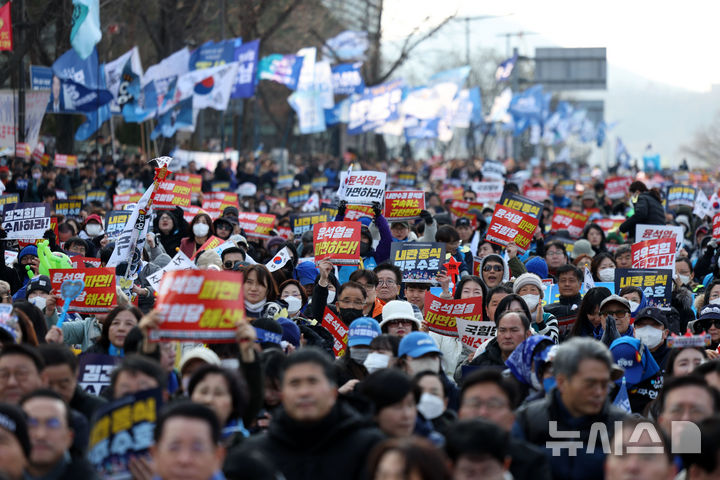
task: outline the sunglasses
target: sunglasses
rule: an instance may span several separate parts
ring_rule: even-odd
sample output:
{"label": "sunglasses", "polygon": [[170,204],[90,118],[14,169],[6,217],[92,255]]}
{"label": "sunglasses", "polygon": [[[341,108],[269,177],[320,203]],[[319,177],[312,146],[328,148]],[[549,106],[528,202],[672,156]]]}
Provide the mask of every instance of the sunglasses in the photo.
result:
{"label": "sunglasses", "polygon": [[701,322],[702,328],[705,330],[709,329],[712,325],[716,328],[720,329],[720,319],[706,319]]}
{"label": "sunglasses", "polygon": [[483,267],[483,271],[486,272],[494,271],[497,272],[502,272],[504,268],[500,265],[494,264],[496,265],[486,265]]}
{"label": "sunglasses", "polygon": [[224,268],[228,270],[232,269],[234,267],[236,263],[239,263],[239,261],[234,261],[236,262],[230,261],[225,261],[223,264]]}

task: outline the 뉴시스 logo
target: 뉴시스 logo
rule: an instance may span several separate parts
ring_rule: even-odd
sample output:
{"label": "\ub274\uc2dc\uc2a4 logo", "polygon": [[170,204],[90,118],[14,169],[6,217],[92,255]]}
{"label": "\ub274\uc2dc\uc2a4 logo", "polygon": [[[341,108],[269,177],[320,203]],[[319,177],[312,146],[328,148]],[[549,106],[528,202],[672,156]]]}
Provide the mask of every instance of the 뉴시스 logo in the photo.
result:
{"label": "\ub274\uc2dc\uc2a4 logo", "polygon": [[[587,454],[593,454],[599,451],[606,455],[647,454],[665,454],[660,433],[656,431],[656,426],[649,422],[634,423],[627,428],[632,431],[629,436],[625,434],[620,435],[616,434],[624,429],[622,420],[614,422],[614,439],[610,437],[606,423],[596,422],[592,424],[586,445],[580,440],[582,432],[573,430],[558,430],[557,421],[549,421],[549,434],[552,440],[546,442],[546,448],[551,450],[553,456],[575,456],[584,449]],[[695,423],[688,421],[672,421],[670,435],[671,445],[671,454],[701,454],[701,434],[699,428]]]}

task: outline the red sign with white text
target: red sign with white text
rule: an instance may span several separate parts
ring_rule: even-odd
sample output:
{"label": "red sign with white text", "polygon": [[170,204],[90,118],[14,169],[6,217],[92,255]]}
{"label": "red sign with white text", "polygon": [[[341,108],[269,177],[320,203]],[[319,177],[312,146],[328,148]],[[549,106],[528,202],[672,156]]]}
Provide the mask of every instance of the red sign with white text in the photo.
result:
{"label": "red sign with white text", "polygon": [[185,182],[190,184],[192,193],[198,193],[198,194],[202,192],[201,188],[202,184],[202,176],[199,174],[190,174],[174,173],[174,178],[176,181]]}
{"label": "red sign with white text", "polygon": [[608,198],[614,200],[623,198],[628,191],[629,186],[632,182],[632,177],[612,177],[605,180],[605,193]]}
{"label": "red sign with white text", "polygon": [[191,202],[191,186],[189,183],[178,181],[165,180],[158,183],[158,188],[153,197],[153,207],[159,210],[166,209],[173,209],[177,206],[184,208],[189,206]]}
{"label": "red sign with white text", "polygon": [[240,212],[238,218],[240,228],[243,229],[248,237],[263,238],[270,238],[270,233],[273,229],[275,224],[276,218],[275,214],[252,213],[246,212]]}
{"label": "red sign with white text", "polygon": [[523,253],[527,250],[532,240],[532,236],[538,224],[538,218],[501,205],[496,205],[490,226],[486,235],[486,239],[491,242],[503,246],[514,243],[518,246],[518,250]]}
{"label": "red sign with white text", "polygon": [[61,309],[64,305],[63,292],[67,290],[82,291],[70,302],[69,312],[86,313],[104,313],[108,312],[117,305],[116,292],[116,277],[115,268],[104,268],[51,269],[49,272],[54,294],[58,296],[57,305]]}
{"label": "red sign with white text", "polygon": [[385,194],[385,201],[384,216],[388,221],[399,220],[406,220],[413,219],[419,216],[421,210],[425,209],[425,195],[423,191],[411,190],[399,190],[397,191],[387,191]]}
{"label": "red sign with white text", "polygon": [[321,323],[322,327],[329,331],[333,338],[333,351],[336,357],[342,356],[345,352],[347,344],[349,328],[326,306]]}
{"label": "red sign with white text", "polygon": [[78,159],[77,155],[72,155],[60,154],[56,153],[53,165],[57,168],[61,168],[72,169],[77,168],[78,164]]}
{"label": "red sign with white text", "polygon": [[155,307],[160,313],[162,319],[159,328],[150,331],[149,336],[150,341],[191,341],[197,343],[235,343],[236,323],[244,318],[245,307],[243,297],[243,287],[242,276],[239,272],[206,270],[183,270],[166,272],[162,278]]}
{"label": "red sign with white text", "polygon": [[675,242],[675,238],[663,238],[633,243],[631,248],[632,262],[632,269],[638,268],[642,269],[647,268],[666,268],[674,270],[676,247]]}
{"label": "red sign with white text", "polygon": [[552,222],[551,231],[567,230],[572,238],[578,238],[580,237],[589,217],[587,215],[566,209],[556,208],[552,218]]}
{"label": "red sign with white text", "polygon": [[430,292],[426,292],[425,297],[424,320],[427,327],[432,331],[441,335],[457,337],[458,335],[456,318],[460,318],[472,321],[483,321],[483,297],[476,297],[464,299],[444,299],[431,294]]}
{"label": "red sign with white text", "polygon": [[313,240],[315,261],[326,259],[337,265],[358,265],[360,260],[359,250],[361,223],[357,222],[343,221],[345,222],[327,222],[315,224],[313,228]]}

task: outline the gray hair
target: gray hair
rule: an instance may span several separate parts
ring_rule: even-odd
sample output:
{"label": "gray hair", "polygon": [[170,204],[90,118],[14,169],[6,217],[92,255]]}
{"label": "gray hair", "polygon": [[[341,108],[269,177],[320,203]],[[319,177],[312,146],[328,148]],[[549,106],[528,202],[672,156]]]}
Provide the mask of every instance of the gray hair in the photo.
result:
{"label": "gray hair", "polygon": [[569,378],[576,374],[582,361],[588,359],[600,361],[606,365],[609,370],[612,368],[613,360],[612,356],[608,348],[601,342],[591,338],[583,337],[574,337],[558,346],[555,357],[553,361],[553,371],[555,375],[562,374]]}

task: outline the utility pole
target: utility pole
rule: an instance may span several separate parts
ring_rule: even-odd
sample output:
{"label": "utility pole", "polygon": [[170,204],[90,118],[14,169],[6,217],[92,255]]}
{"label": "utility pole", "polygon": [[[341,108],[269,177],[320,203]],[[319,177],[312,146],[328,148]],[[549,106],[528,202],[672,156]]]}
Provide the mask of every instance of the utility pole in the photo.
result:
{"label": "utility pole", "polygon": [[505,37],[506,41],[506,57],[510,57],[511,46],[510,45],[510,39],[513,37],[522,38],[525,36],[533,35],[537,35],[537,32],[520,31],[516,32],[511,32],[499,34],[498,33],[497,37]]}
{"label": "utility pole", "polygon": [[[221,42],[224,42],[225,38],[225,0],[219,0],[220,4],[220,16],[219,14],[220,22]],[[223,160],[225,160],[225,111],[221,111],[220,128],[221,151],[223,155]]]}
{"label": "utility pole", "polygon": [[[25,143],[25,75],[24,54],[18,59],[18,81],[19,85],[18,102],[18,143]],[[22,49],[25,44],[25,31],[26,27],[25,22],[25,0],[18,0],[19,17],[19,21],[17,25],[17,37],[16,42]]]}
{"label": "utility pole", "polygon": [[465,54],[466,64],[470,66],[470,24],[472,21],[476,21],[497,18],[505,17],[513,15],[511,12],[510,14],[500,15],[487,15],[473,16],[455,17],[454,20],[464,21],[465,25]]}

